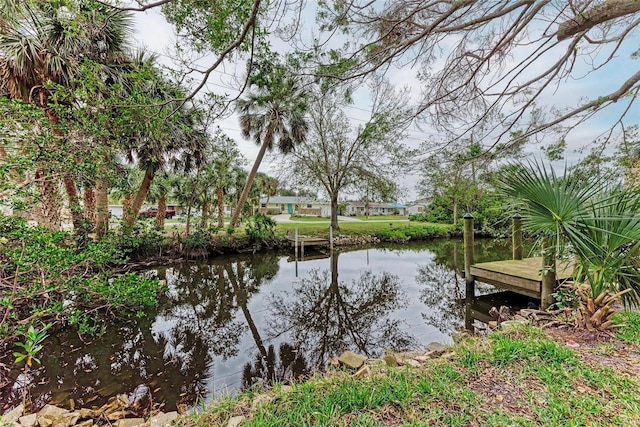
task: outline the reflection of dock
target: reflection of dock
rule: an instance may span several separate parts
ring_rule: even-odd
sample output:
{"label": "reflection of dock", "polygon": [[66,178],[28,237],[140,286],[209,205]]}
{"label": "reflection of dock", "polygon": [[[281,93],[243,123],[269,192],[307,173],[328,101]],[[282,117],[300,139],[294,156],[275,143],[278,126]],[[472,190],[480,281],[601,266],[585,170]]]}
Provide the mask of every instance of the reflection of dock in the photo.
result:
{"label": "reflection of dock", "polygon": [[497,293],[490,294],[474,297],[469,297],[465,302],[466,306],[465,317],[465,327],[471,331],[474,319],[487,324],[491,321],[497,320],[488,314],[492,307],[498,308],[504,305],[508,306],[514,311],[534,305],[538,306],[538,300],[510,291],[504,291]]}
{"label": "reflection of dock", "polygon": [[331,255],[329,253],[317,252],[312,252],[311,254],[307,254],[304,258],[300,258],[296,259],[295,257],[291,256],[287,257],[287,262],[306,261],[316,260],[321,259],[326,259],[330,258]]}
{"label": "reflection of dock", "polygon": [[[540,298],[542,287],[542,275],[543,261],[542,257],[535,257],[518,260],[507,260],[481,263],[471,265],[470,270],[471,274],[476,280],[501,287],[519,293],[536,298]],[[556,281],[562,281],[572,277],[572,266],[565,263],[557,263],[555,278]]]}

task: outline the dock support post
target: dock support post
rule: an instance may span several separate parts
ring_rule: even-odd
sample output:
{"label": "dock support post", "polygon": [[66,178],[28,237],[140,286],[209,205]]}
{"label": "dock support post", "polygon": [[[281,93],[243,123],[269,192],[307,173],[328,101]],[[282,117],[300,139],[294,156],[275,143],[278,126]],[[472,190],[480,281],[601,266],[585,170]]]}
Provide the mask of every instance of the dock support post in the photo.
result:
{"label": "dock support post", "polygon": [[554,303],[553,293],[555,292],[556,278],[556,268],[555,249],[551,243],[549,238],[545,238],[543,241],[543,248],[542,246],[543,257],[541,290],[541,309],[546,309]]}
{"label": "dock support post", "polygon": [[516,213],[512,218],[512,250],[513,260],[522,260],[522,219],[521,215]]}
{"label": "dock support post", "polygon": [[473,297],[475,293],[475,280],[470,271],[471,266],[474,264],[474,221],[473,216],[468,212],[464,217],[464,228],[463,232],[464,248],[464,256],[466,291],[467,296]]}
{"label": "dock support post", "polygon": [[296,226],[295,231],[294,243],[295,251],[294,249],[295,254],[295,258],[297,261],[298,257],[298,229]]}

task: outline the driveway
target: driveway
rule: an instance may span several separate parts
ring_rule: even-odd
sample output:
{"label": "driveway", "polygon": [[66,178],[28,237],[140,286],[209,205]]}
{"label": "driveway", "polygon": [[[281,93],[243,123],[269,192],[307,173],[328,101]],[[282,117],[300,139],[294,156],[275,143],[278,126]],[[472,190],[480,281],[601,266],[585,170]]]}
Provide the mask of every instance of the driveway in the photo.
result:
{"label": "driveway", "polygon": [[[312,224],[316,223],[321,224],[326,223],[330,223],[330,219],[328,218],[322,221],[301,221],[291,220],[290,214],[280,214],[278,215],[273,215],[271,218],[275,220],[278,223],[301,223]],[[355,218],[342,216],[338,216],[338,222],[361,222],[361,220]]]}

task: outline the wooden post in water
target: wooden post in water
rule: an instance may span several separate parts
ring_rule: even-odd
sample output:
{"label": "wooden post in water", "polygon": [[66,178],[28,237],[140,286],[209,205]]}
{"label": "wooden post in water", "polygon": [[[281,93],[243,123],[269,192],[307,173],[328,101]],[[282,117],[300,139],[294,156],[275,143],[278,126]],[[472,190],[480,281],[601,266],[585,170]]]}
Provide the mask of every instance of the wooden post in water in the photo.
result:
{"label": "wooden post in water", "polygon": [[463,231],[464,249],[465,283],[466,281],[466,294],[469,296],[474,296],[475,280],[470,271],[471,266],[474,264],[474,221],[473,216],[468,212],[464,217],[464,227]]}
{"label": "wooden post in water", "polygon": [[295,254],[295,258],[297,261],[298,257],[298,229],[296,226],[294,236],[294,245],[295,249],[294,250]]}
{"label": "wooden post in water", "polygon": [[516,213],[512,218],[512,254],[514,260],[522,260],[522,224],[521,215]]}
{"label": "wooden post in water", "polygon": [[555,292],[556,276],[556,269],[555,248],[552,246],[549,238],[545,238],[543,241],[543,249],[542,247],[543,255],[542,275],[541,290],[541,309],[546,309],[554,303],[553,293]]}

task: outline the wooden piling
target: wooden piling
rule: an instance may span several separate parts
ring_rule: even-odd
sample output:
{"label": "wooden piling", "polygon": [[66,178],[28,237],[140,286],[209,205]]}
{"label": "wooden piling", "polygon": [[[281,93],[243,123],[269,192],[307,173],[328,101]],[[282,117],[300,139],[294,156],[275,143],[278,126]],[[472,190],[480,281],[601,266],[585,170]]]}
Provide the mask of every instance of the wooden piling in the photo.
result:
{"label": "wooden piling", "polygon": [[295,254],[295,258],[297,261],[298,257],[298,229],[296,226],[295,231],[294,244],[295,250],[294,248]]}
{"label": "wooden piling", "polygon": [[474,221],[473,216],[468,212],[464,217],[463,242],[464,240],[464,261],[465,271],[466,293],[468,295],[473,296],[475,292],[475,280],[471,273],[471,267],[474,263]]}
{"label": "wooden piling", "polygon": [[541,289],[541,309],[546,309],[554,303],[553,293],[555,292],[556,278],[556,267],[555,250],[548,237],[543,240],[542,274]]}
{"label": "wooden piling", "polygon": [[512,218],[512,254],[514,260],[522,260],[522,224],[521,215],[516,213]]}

